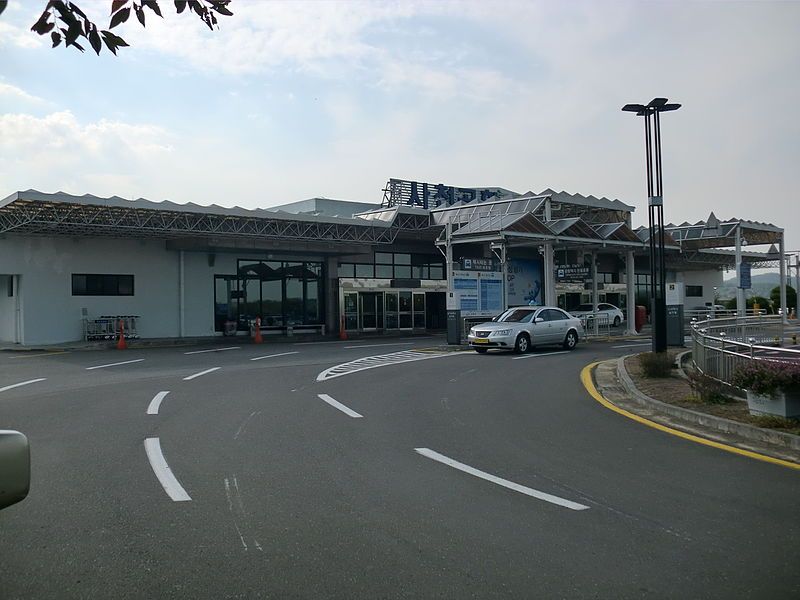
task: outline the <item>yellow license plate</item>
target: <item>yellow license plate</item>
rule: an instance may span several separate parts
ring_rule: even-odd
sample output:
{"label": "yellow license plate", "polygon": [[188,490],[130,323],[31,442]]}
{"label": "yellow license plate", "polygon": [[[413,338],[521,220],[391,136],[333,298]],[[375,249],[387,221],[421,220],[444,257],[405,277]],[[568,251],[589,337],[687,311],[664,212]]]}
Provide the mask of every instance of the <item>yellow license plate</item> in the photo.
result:
{"label": "yellow license plate", "polygon": [[473,341],[473,343],[480,344],[488,344],[489,342],[490,341],[486,338],[475,338]]}

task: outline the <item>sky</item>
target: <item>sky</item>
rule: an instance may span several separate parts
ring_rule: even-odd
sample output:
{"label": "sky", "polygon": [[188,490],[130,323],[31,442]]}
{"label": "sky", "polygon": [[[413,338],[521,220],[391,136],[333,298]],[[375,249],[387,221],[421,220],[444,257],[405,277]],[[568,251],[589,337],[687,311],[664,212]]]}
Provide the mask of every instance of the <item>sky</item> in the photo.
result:
{"label": "sky", "polygon": [[[665,97],[684,106],[662,118],[665,219],[677,223],[715,216],[771,222],[786,228],[787,250],[800,250],[800,203],[797,198],[800,151],[800,121],[795,117],[800,100],[800,2],[355,2],[283,2],[235,0],[214,32],[191,14],[176,14],[171,2],[161,2],[164,20],[148,13],[146,29],[134,19],[114,29],[131,44],[114,55],[55,48],[30,30],[46,0],[13,0],[0,18],[0,197],[24,189],[249,207],[268,207],[316,196],[377,203],[389,177],[461,186],[497,186],[521,192],[551,189],[619,199],[635,207],[634,226],[647,222],[643,120],[620,110],[623,104]],[[99,24],[107,28],[110,0],[77,0],[80,7]]]}

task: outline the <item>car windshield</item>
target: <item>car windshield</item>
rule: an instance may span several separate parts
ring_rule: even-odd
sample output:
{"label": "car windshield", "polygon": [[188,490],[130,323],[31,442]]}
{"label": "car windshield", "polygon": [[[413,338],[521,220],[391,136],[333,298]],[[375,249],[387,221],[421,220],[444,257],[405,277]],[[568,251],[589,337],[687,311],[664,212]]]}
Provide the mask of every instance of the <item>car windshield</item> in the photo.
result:
{"label": "car windshield", "polygon": [[573,310],[578,311],[592,311],[593,309],[593,305],[591,304],[581,304],[575,309]]}
{"label": "car windshield", "polygon": [[499,320],[501,322],[521,322],[531,315],[533,311],[527,310],[516,310],[514,311],[510,311],[504,314]]}

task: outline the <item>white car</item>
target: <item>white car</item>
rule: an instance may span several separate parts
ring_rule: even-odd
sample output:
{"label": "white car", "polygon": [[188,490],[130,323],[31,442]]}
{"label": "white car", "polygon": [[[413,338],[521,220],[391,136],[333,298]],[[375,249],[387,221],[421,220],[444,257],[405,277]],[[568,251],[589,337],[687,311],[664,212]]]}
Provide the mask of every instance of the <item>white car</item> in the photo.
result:
{"label": "white car", "polygon": [[527,352],[532,346],[555,344],[570,350],[574,349],[585,332],[579,318],[574,317],[557,307],[524,307],[511,308],[491,322],[482,323],[471,328],[468,337],[469,345],[479,353],[484,353],[491,348],[510,350],[519,353]]}
{"label": "white car", "polygon": [[607,323],[617,328],[621,323],[625,321],[625,315],[621,309],[613,305],[606,303],[599,303],[597,312],[594,312],[592,304],[583,304],[569,312],[574,316],[586,321],[587,323],[591,322],[595,314],[600,324]]}

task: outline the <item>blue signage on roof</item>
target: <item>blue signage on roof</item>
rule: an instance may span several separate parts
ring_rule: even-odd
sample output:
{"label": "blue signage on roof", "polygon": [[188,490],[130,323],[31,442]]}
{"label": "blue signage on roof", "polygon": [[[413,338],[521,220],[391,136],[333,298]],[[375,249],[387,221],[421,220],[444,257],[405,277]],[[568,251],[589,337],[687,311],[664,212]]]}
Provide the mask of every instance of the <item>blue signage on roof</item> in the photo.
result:
{"label": "blue signage on roof", "polygon": [[493,198],[498,199],[504,198],[510,195],[508,191],[501,188],[462,188],[437,184],[396,179],[390,179],[384,191],[383,204],[388,207],[399,205],[415,206],[427,209],[437,208],[441,206],[448,206],[458,203],[482,202]]}

